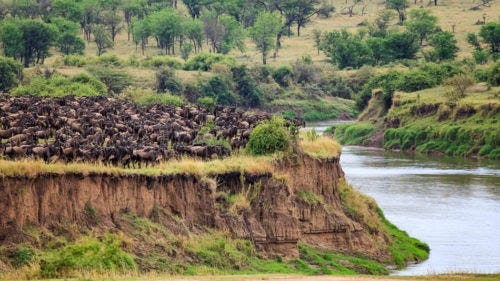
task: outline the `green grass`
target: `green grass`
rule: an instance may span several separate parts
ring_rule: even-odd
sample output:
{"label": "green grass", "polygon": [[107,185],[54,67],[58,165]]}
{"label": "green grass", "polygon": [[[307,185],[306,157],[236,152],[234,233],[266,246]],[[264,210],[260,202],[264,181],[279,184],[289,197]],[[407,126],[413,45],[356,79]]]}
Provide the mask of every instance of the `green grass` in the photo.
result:
{"label": "green grass", "polygon": [[341,144],[348,145],[363,145],[368,143],[372,135],[376,130],[375,126],[368,122],[359,122],[352,124],[342,124],[333,126],[327,129],[325,133],[333,134],[334,138],[338,140]]}
{"label": "green grass", "polygon": [[293,97],[280,98],[279,98],[269,103],[268,107],[275,108],[282,108],[281,112],[283,115],[288,116],[295,117],[301,114],[302,118],[307,122],[334,119],[345,117],[354,118],[358,113],[355,108],[354,101],[333,97],[335,98],[320,98],[296,99]]}

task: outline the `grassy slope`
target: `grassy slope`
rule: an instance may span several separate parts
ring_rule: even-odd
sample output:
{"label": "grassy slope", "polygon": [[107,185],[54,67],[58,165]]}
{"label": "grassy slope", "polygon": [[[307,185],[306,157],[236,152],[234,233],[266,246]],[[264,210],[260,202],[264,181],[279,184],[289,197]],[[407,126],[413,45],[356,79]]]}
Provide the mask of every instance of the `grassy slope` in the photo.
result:
{"label": "grassy slope", "polygon": [[[458,156],[481,156],[493,159],[500,159],[500,114],[500,100],[498,96],[500,92],[500,86],[483,92],[469,92],[466,97],[460,100],[455,104],[449,104],[444,94],[446,90],[443,86],[412,93],[399,93],[395,95],[393,105],[386,116],[374,116],[370,121],[360,122],[350,125],[341,125],[336,127],[334,135],[341,143],[350,144],[366,144],[380,129],[384,131],[384,139],[383,146],[388,149],[414,150],[425,153],[440,153]],[[399,123],[399,128],[387,128],[393,122]]]}

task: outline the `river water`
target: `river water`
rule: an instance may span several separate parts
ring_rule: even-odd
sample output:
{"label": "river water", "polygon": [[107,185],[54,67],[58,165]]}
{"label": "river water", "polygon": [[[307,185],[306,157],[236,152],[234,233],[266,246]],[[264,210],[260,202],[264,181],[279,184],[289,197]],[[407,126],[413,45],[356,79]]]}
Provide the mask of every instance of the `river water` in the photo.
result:
{"label": "river water", "polygon": [[371,148],[348,146],[342,149],[341,163],[348,181],[358,190],[375,198],[389,220],[400,228],[429,245],[431,250],[429,259],[419,264],[411,265],[402,270],[394,271],[393,275],[413,275],[463,272],[472,273],[500,273],[500,161],[482,161],[445,157],[434,157],[391,152]]}

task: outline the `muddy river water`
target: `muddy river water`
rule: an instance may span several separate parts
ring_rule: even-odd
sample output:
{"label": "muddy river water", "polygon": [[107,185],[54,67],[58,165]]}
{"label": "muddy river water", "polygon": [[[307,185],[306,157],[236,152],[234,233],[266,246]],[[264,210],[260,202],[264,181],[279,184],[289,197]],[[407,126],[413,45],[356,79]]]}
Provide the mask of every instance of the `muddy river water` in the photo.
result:
{"label": "muddy river water", "polygon": [[[348,146],[342,149],[341,162],[348,181],[358,190],[375,198],[389,220],[400,228],[428,244],[432,250],[427,261],[393,272],[394,275],[419,275],[424,274],[466,272],[471,273],[500,273],[500,161],[472,160],[440,156],[436,157],[390,152],[371,148]],[[318,131],[324,128],[318,125]]]}

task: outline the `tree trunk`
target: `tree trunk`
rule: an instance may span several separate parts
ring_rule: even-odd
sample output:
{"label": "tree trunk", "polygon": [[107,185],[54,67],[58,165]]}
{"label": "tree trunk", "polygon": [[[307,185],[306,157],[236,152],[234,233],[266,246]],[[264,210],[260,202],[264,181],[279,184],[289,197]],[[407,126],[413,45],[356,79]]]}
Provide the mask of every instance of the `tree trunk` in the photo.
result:
{"label": "tree trunk", "polygon": [[266,56],[264,53],[262,56],[263,64],[266,65],[267,61],[266,60]]}

